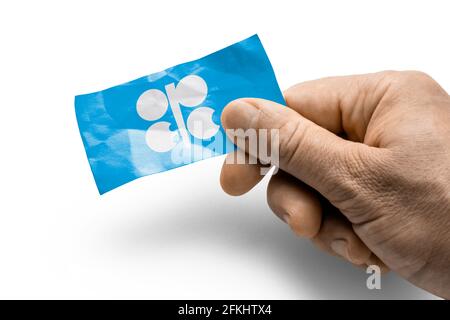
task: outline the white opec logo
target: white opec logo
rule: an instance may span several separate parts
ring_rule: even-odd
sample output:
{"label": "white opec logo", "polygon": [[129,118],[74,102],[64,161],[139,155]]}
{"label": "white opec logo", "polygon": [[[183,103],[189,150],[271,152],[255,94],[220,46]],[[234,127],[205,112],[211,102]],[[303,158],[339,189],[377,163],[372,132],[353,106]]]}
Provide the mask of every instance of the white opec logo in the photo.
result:
{"label": "white opec logo", "polygon": [[[186,144],[190,144],[190,138],[189,133],[198,139],[208,139],[214,136],[218,132],[219,128],[212,120],[214,109],[200,105],[207,98],[208,88],[206,82],[200,77],[196,75],[188,75],[179,81],[177,85],[171,83],[165,86],[166,93],[156,89],[150,89],[141,94],[137,101],[137,112],[141,118],[150,121],[154,121],[160,119],[167,111],[169,104],[179,130],[171,131],[169,128],[171,123],[164,121],[160,121],[153,124],[149,127],[146,133],[146,142],[149,148],[157,152],[166,152],[171,150],[177,145],[181,138],[182,142]],[[197,107],[189,115],[185,125],[181,110],[181,106],[190,108]]]}

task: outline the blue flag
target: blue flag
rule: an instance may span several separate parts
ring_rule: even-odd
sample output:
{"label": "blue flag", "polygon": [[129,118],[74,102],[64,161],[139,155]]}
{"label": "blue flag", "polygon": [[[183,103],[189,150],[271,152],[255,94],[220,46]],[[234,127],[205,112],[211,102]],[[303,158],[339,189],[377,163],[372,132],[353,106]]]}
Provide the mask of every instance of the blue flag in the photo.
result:
{"label": "blue flag", "polygon": [[104,193],[140,177],[168,170],[203,159],[233,151],[235,146],[228,140],[220,123],[220,118],[223,108],[234,99],[245,97],[262,98],[285,104],[269,60],[257,35],[249,38],[200,59],[182,64],[99,92],[76,96],[75,105],[77,119],[80,132],[90,165],[100,194]]}

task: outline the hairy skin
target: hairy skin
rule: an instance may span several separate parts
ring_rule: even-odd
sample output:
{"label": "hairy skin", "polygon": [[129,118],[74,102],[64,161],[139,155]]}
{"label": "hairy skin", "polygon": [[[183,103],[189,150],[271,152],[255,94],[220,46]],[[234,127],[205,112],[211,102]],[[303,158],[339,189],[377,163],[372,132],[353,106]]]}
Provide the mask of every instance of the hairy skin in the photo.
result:
{"label": "hairy skin", "polygon": [[[444,298],[450,298],[450,96],[428,75],[416,71],[401,72],[388,71],[373,74],[327,78],[298,84],[285,92],[287,108],[270,101],[250,98],[233,101],[225,109],[222,115],[222,122],[225,128],[280,129],[280,170],[270,181],[267,194],[269,205],[278,216],[288,223],[296,234],[309,238],[323,250],[342,257],[357,265],[379,264],[384,270],[391,269],[415,285]],[[224,164],[221,176],[222,187],[228,194],[237,195],[245,193],[260,181],[258,165]]]}

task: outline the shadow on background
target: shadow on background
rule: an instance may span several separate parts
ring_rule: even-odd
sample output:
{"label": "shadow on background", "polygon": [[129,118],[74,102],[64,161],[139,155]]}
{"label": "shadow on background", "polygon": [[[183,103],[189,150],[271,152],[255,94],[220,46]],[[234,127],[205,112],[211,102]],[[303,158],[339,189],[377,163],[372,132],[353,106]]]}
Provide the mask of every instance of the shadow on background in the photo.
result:
{"label": "shadow on background", "polygon": [[147,250],[163,246],[166,251],[172,248],[200,247],[206,245],[213,246],[215,250],[234,250],[236,254],[269,261],[279,274],[286,277],[286,281],[299,288],[299,292],[311,292],[311,297],[327,299],[422,299],[430,297],[423,291],[416,288],[391,272],[382,276],[381,290],[367,290],[366,285],[367,274],[364,269],[359,269],[344,261],[321,252],[307,240],[298,238],[291,233],[288,227],[272,214],[261,199],[251,199],[255,196],[248,196],[233,198],[224,195],[218,197],[214,196],[205,203],[205,197],[193,197],[189,203],[178,204],[174,203],[168,204],[167,213],[158,211],[156,220],[154,212],[146,213],[149,219],[130,225],[119,230],[121,240],[126,246],[143,247]]}

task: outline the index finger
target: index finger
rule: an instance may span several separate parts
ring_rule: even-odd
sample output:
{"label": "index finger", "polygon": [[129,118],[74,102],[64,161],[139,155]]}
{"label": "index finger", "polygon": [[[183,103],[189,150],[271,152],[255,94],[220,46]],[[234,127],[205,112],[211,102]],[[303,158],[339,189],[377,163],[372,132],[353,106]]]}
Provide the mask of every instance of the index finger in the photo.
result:
{"label": "index finger", "polygon": [[344,135],[353,141],[363,142],[367,127],[373,113],[389,87],[389,80],[387,79],[392,72],[384,72],[347,76],[329,77],[300,83],[291,87],[284,92],[284,96],[288,107],[293,109],[309,120],[326,129],[338,135]]}

